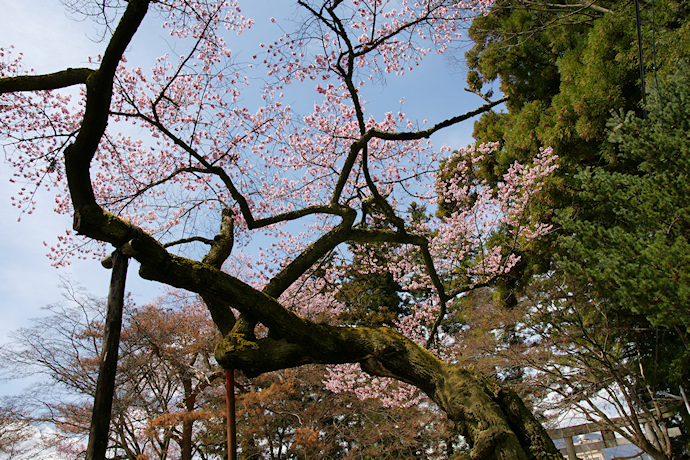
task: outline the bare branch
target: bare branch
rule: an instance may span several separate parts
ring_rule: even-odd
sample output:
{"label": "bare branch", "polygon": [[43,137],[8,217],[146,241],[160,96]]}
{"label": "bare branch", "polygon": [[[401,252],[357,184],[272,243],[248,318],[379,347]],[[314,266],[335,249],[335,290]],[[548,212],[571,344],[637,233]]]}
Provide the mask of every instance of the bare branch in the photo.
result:
{"label": "bare branch", "polygon": [[393,132],[395,133],[381,131],[374,129],[370,129],[357,143],[361,143],[372,138],[376,138],[384,140],[398,141],[405,140],[416,140],[428,138],[433,134],[442,129],[456,124],[488,111],[499,104],[506,102],[509,98],[505,97],[501,99],[484,105],[472,111],[466,113],[462,115],[451,118],[439,123],[428,129],[420,131],[408,132]]}
{"label": "bare branch", "polygon": [[172,247],[178,245],[190,243],[195,242],[201,242],[208,245],[212,245],[214,240],[198,236],[193,237],[185,238],[173,241],[163,244],[163,247],[167,248]]}

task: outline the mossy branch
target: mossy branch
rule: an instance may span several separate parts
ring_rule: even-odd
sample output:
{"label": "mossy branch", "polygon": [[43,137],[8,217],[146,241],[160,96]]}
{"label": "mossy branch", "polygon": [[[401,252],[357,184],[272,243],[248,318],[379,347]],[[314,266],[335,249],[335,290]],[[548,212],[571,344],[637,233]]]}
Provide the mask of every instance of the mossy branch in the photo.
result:
{"label": "mossy branch", "polygon": [[86,84],[87,80],[95,71],[87,68],[69,68],[64,70],[53,73],[40,75],[23,75],[11,77],[0,78],[0,94],[15,92],[50,90],[64,88],[80,84]]}

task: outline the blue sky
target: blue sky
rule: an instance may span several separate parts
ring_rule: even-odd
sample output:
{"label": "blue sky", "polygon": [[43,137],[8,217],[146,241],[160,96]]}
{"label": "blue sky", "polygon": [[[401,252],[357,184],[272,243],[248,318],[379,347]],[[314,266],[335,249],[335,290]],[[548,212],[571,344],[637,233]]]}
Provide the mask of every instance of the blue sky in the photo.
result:
{"label": "blue sky", "polygon": [[[5,338],[9,331],[27,323],[28,319],[41,314],[40,307],[59,300],[58,283],[61,275],[83,280],[84,285],[97,291],[100,286],[107,288],[109,273],[102,269],[95,269],[93,263],[76,263],[67,271],[58,271],[50,265],[43,242],[53,240],[56,234],[71,226],[70,219],[53,214],[50,196],[42,193],[39,197],[39,209],[32,215],[24,215],[21,222],[16,222],[21,215],[18,209],[11,206],[9,196],[17,192],[15,186],[7,181],[12,173],[3,160],[0,172],[0,208],[3,218],[0,222],[0,252],[3,261],[0,267],[0,309],[3,319],[0,323],[0,337]],[[87,55],[97,53],[98,45],[85,38],[85,34],[93,32],[89,24],[73,22],[66,17],[60,4],[54,0],[29,0],[22,2],[10,0],[0,0],[0,46],[5,47],[14,44],[17,50],[24,52],[25,58],[38,72],[56,70],[67,63],[76,66],[85,63]]]}
{"label": "blue sky", "polygon": [[[31,215],[23,215],[21,222],[16,222],[21,212],[10,205],[9,196],[14,192],[14,185],[8,182],[11,172],[3,161],[0,171],[0,209],[4,218],[0,224],[0,253],[4,257],[0,269],[0,309],[3,319],[0,323],[0,342],[4,341],[11,330],[30,324],[28,319],[41,315],[41,307],[60,300],[60,276],[74,280],[95,295],[106,296],[110,273],[96,261],[75,261],[66,269],[51,268],[43,241],[53,243],[56,235],[71,227],[71,219],[52,213],[52,196],[42,192],[38,196],[38,210]],[[0,47],[15,45],[17,51],[24,52],[24,62],[40,73],[88,65],[88,57],[101,53],[105,45],[94,40],[99,37],[99,29],[90,21],[76,21],[69,17],[58,0],[0,0]],[[414,119],[436,122],[471,110],[484,103],[478,97],[463,91],[465,76],[463,69],[439,56],[431,56],[432,67],[424,72],[418,71],[409,73],[401,81],[391,77],[386,85],[371,92],[368,109],[376,114],[389,110],[398,111],[401,97],[407,99],[403,110]],[[153,17],[141,29],[131,50],[130,61],[146,68],[150,66],[145,60],[162,53],[148,49],[149,44],[159,44],[163,50],[170,39]],[[262,36],[269,27],[275,27],[268,19],[266,10],[278,19],[283,12],[275,8],[276,2],[248,2],[251,10],[244,13],[250,17],[263,11],[263,17],[257,18],[257,25],[242,37],[244,46],[252,46],[267,40]],[[471,142],[472,122],[467,122],[433,136],[434,143],[456,147],[465,146]],[[158,286],[138,278],[135,265],[129,271],[128,288],[140,304],[160,292]],[[247,50],[241,50],[249,57]]]}

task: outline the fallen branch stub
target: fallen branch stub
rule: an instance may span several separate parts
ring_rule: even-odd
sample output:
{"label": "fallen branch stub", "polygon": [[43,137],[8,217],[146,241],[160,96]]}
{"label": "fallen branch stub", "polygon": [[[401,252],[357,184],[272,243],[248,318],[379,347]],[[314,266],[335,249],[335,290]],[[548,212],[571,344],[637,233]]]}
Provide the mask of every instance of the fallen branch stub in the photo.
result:
{"label": "fallen branch stub", "polygon": [[122,246],[121,250],[123,255],[128,257],[132,257],[136,255],[141,249],[141,241],[135,238],[130,240]]}
{"label": "fallen branch stub", "polygon": [[110,253],[101,260],[101,265],[106,269],[112,269],[114,264],[113,259],[113,254],[115,253]]}
{"label": "fallen branch stub", "polygon": [[132,226],[125,243],[121,245],[113,252],[104,257],[101,261],[102,266],[107,269],[112,269],[114,264],[114,254],[119,250],[123,256],[127,257],[127,258],[136,256],[142,248],[142,243],[139,237],[143,234],[143,230],[136,226]]}

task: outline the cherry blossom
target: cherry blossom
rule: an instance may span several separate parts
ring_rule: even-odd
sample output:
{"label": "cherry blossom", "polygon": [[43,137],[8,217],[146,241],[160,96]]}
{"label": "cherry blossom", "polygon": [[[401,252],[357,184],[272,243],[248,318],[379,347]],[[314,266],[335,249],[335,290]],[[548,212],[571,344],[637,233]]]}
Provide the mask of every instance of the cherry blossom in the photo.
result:
{"label": "cherry blossom", "polygon": [[[457,418],[458,410],[419,381],[429,370],[388,360],[382,349],[395,346],[402,355],[419,356],[440,375],[446,375],[461,343],[443,324],[457,297],[502,277],[518,262],[517,252],[551,229],[531,216],[530,207],[558,162],[551,149],[544,149],[532,164],[514,164],[495,190],[471,174],[477,162],[496,151],[497,143],[452,150],[459,146],[433,146],[430,136],[498,106],[503,100],[485,103],[448,119],[420,122],[401,108],[378,116],[367,111],[366,89],[416,69],[429,54],[450,51],[470,19],[491,7],[491,0],[467,1],[297,1],[298,22],[265,19],[276,35],[240,59],[241,36],[255,25],[234,1],[174,0],[159,2],[129,0],[103,56],[94,57],[87,67],[42,76],[22,67],[20,56],[11,49],[0,50],[1,139],[15,172],[16,205],[31,213],[38,186],[54,192],[56,212],[74,215],[75,228],[49,246],[50,256],[57,266],[74,257],[101,256],[113,246],[137,240],[141,276],[200,294],[224,337],[215,354],[222,366],[237,366],[249,375],[310,362],[333,364],[326,386],[334,391],[352,391],[361,397],[376,397],[391,405],[417,404],[421,389]],[[408,296],[409,311],[398,316],[390,328],[358,327],[343,322],[343,306],[336,299],[343,267],[357,260],[365,274],[390,273]],[[154,12],[174,43],[148,69],[128,61],[127,48],[145,15]],[[262,361],[251,355],[255,347],[235,346],[237,338],[271,350],[271,360]],[[461,380],[438,377],[433,385],[457,385]],[[483,388],[478,377],[465,373],[462,381]],[[422,202],[427,208],[423,219],[409,211]],[[493,235],[507,234],[511,243],[499,245]],[[453,205],[447,214],[433,214],[445,202]],[[385,247],[385,260],[376,255]],[[330,346],[314,346],[321,339]]]}

